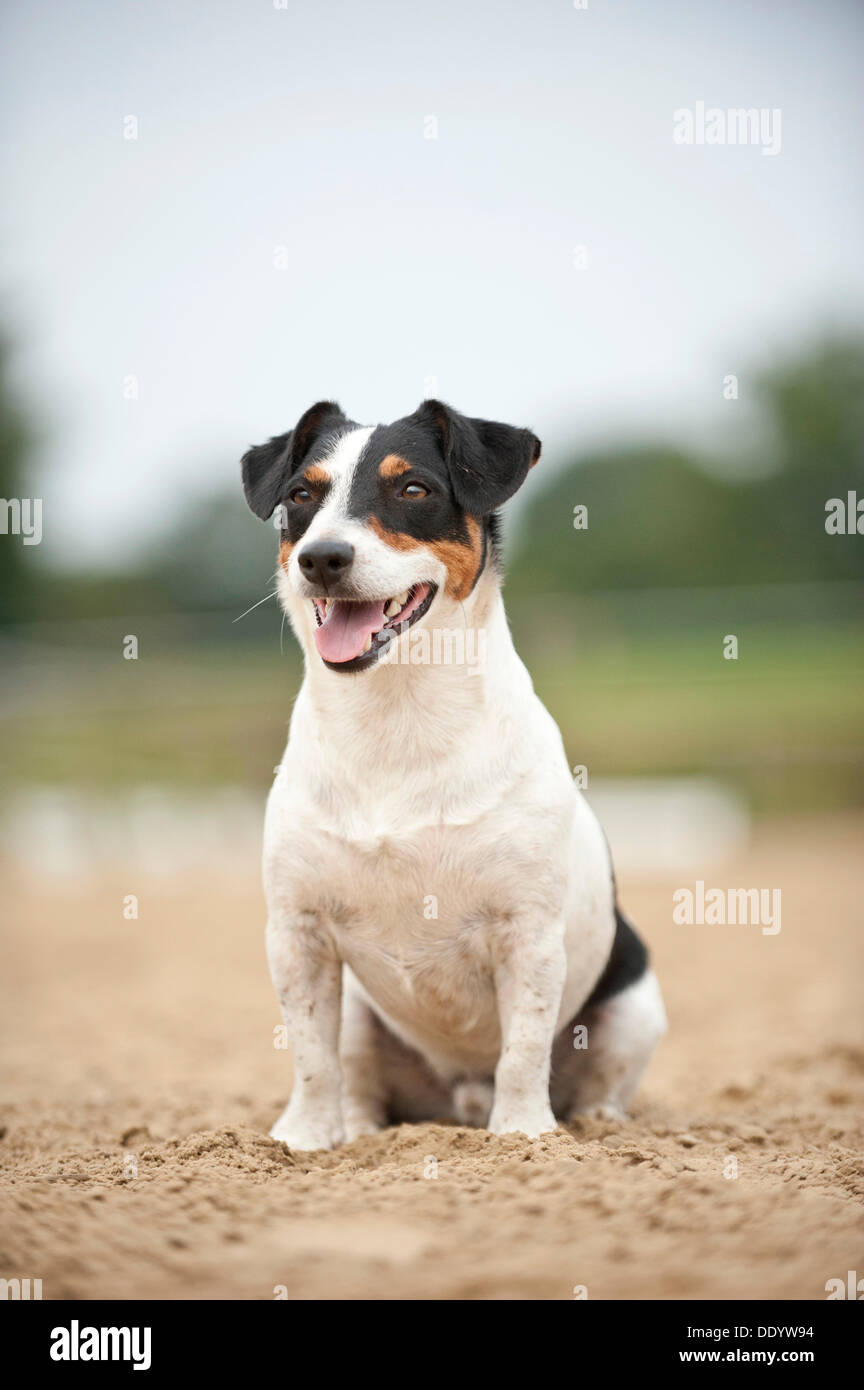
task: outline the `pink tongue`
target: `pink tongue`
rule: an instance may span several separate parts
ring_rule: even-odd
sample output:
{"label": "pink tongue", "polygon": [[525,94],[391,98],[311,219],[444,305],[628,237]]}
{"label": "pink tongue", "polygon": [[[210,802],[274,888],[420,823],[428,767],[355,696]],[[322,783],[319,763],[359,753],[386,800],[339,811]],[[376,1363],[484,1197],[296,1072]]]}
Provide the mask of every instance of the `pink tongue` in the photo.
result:
{"label": "pink tongue", "polygon": [[355,602],[335,599],[322,625],[315,630],[315,638],[317,649],[322,659],[334,662],[347,662],[360,655],[369,636],[383,627],[386,621],[384,614],[385,601]]}

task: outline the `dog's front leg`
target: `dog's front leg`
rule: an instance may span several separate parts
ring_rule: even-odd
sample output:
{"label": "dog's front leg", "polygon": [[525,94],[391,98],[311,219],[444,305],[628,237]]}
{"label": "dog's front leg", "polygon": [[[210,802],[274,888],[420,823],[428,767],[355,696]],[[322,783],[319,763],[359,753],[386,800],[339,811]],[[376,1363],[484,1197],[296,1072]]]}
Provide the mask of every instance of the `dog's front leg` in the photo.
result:
{"label": "dog's front leg", "polygon": [[340,1063],[338,1054],[342,969],[331,940],[321,931],[314,913],[271,913],[266,932],[268,963],[279,1001],[293,1058],[294,1080],[290,1102],[270,1133],[293,1148],[304,1150],[329,1149],[343,1142]]}
{"label": "dog's front leg", "polygon": [[557,1128],[549,1097],[550,1058],[566,973],[566,961],[563,943],[563,923],[550,926],[528,921],[509,923],[495,933],[492,949],[502,1044],[496,1072],[494,1101],[488,1127],[496,1135],[519,1131],[533,1138]]}

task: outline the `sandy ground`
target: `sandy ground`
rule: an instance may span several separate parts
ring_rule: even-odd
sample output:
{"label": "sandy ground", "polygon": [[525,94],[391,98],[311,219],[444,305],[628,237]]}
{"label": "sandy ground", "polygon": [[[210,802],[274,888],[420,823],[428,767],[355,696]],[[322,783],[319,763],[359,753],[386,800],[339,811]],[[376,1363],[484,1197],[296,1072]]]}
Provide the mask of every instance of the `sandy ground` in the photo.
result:
{"label": "sandy ground", "polygon": [[[272,1042],[278,1020],[263,957],[262,908],[253,866],[244,880],[130,883],[124,875],[50,886],[4,874],[7,956],[4,996],[4,1101],[0,1149],[0,1276],[42,1278],[45,1298],[522,1298],[571,1299],[579,1285],[593,1298],[825,1298],[825,1280],[864,1270],[864,1050],[861,1029],[862,918],[860,880],[861,818],[763,827],[745,855],[712,878],[720,885],[782,887],[783,931],[772,938],[752,926],[674,926],[671,890],[696,879],[624,882],[622,899],[651,941],[672,1024],[626,1126],[588,1120],[538,1142],[445,1126],[400,1127],[329,1154],[292,1154],[265,1134],[288,1093],[289,1063]],[[124,921],[121,900],[130,891],[140,895],[140,918]]]}

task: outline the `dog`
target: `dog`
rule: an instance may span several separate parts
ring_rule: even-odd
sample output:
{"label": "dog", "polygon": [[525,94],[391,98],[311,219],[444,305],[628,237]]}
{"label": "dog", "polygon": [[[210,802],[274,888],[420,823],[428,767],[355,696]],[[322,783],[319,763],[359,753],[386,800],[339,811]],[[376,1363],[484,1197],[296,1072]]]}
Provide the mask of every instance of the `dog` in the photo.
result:
{"label": "dog", "polygon": [[[290,431],[248,450],[241,463],[248,506],[264,521],[277,511],[280,534],[277,593],[305,654],[305,677],[293,709],[288,742],[267,803],[263,853],[267,956],[295,1065],[292,1097],[270,1134],[296,1150],[326,1150],[395,1122],[449,1121],[538,1138],[579,1112],[621,1116],[666,1026],[662,997],[644,945],[619,909],[607,841],[570,773],[559,730],[536,694],[511,641],[501,595],[498,509],[517,491],[540,456],[541,443],[531,431],[463,415],[441,402],[427,399],[414,413],[386,426],[360,427],[333,402],[317,402]],[[436,652],[433,640],[416,655],[423,629],[427,637],[471,633],[484,642]]]}

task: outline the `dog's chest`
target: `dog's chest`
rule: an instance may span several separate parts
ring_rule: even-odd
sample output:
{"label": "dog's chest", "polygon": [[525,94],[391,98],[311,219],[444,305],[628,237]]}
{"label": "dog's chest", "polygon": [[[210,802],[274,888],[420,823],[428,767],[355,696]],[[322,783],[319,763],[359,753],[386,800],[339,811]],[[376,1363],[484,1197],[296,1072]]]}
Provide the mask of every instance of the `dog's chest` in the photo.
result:
{"label": "dog's chest", "polygon": [[399,961],[405,970],[428,968],[436,955],[451,957],[454,949],[467,956],[478,953],[487,922],[508,909],[506,885],[477,858],[483,837],[473,827],[432,825],[410,831],[384,833],[349,839],[330,839],[327,881],[320,886],[333,931],[343,949],[353,955],[373,950]]}
{"label": "dog's chest", "polygon": [[350,966],[374,1004],[414,1043],[469,1062],[477,1056],[494,1056],[499,1037],[491,949],[495,932],[517,915],[530,865],[506,814],[492,812],[476,823],[427,824],[412,830],[376,827],[346,836],[320,830],[316,847],[307,843],[306,862],[314,861],[320,871],[307,878],[304,903],[331,937],[342,960]]}
{"label": "dog's chest", "polygon": [[493,1050],[498,1036],[489,936],[501,914],[511,908],[505,886],[479,864],[470,847],[477,838],[469,829],[435,826],[413,834],[383,835],[373,844],[343,843],[336,853],[337,870],[328,888],[330,929],[339,952],[379,1008],[419,1042],[445,1037],[471,1039],[473,1048],[488,1033],[487,1046]]}

